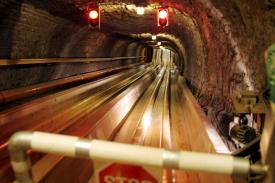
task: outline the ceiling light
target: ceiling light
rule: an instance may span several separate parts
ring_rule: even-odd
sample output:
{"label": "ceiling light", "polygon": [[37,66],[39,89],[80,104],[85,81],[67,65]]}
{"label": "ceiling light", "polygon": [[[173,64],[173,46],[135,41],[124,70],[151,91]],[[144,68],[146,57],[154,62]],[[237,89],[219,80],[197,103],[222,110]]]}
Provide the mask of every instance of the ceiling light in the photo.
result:
{"label": "ceiling light", "polygon": [[157,42],[157,45],[160,46],[161,44],[161,42]]}
{"label": "ceiling light", "polygon": [[136,10],[138,15],[143,15],[145,11],[144,7],[137,7]]}
{"label": "ceiling light", "polygon": [[157,38],[157,36],[156,35],[152,35],[152,40],[156,40]]}

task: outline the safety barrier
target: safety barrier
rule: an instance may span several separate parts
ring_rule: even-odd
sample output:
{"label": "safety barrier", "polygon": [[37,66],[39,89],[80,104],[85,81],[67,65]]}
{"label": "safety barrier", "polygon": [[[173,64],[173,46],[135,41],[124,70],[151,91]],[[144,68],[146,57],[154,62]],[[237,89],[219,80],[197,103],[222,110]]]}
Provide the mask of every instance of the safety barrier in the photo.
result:
{"label": "safety barrier", "polygon": [[264,174],[268,171],[268,167],[264,165],[258,165],[250,164],[248,159],[234,157],[229,155],[210,154],[193,152],[179,151],[173,151],[157,148],[148,147],[111,142],[99,140],[93,140],[85,139],[73,136],[46,133],[42,132],[16,132],[11,138],[9,144],[11,163],[15,174],[16,182],[21,183],[33,182],[30,162],[29,158],[27,154],[27,150],[31,149],[34,151],[53,154],[57,154],[72,157],[79,157],[93,160],[97,159],[129,164],[134,165],[144,165],[156,167],[206,172],[219,174],[230,175],[248,176],[250,174]]}

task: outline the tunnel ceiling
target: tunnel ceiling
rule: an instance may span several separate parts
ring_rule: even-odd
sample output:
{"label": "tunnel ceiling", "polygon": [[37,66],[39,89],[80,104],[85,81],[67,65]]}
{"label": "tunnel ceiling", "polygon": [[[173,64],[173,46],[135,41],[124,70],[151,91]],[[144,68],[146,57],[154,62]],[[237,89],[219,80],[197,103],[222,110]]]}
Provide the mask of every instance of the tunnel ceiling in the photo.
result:
{"label": "tunnel ceiling", "polygon": [[[185,75],[189,83],[200,102],[211,119],[219,123],[223,118],[224,114],[232,112],[229,97],[235,90],[253,90],[261,93],[265,88],[265,75],[263,57],[264,50],[275,40],[275,12],[273,0],[262,1],[254,0],[222,0],[179,0],[177,1],[147,1],[148,5],[144,16],[138,16],[133,8],[128,4],[134,4],[129,1],[120,2],[104,1],[102,7],[102,30],[106,32],[114,31],[119,33],[133,35],[135,37],[148,38],[145,33],[162,33],[162,37],[174,42],[182,53],[185,61]],[[156,9],[161,6],[165,6],[170,7],[170,24],[168,28],[163,30],[157,29],[156,22]],[[81,10],[85,10],[89,5],[90,1],[73,0],[72,3]]]}
{"label": "tunnel ceiling", "polygon": [[[117,54],[114,48],[124,47],[135,42],[136,38],[145,39],[149,38],[150,33],[158,34],[164,39],[172,42],[178,49],[185,63],[184,74],[190,87],[207,113],[209,118],[222,129],[222,120],[224,115],[233,112],[229,97],[234,91],[243,90],[254,90],[261,93],[266,87],[266,79],[263,58],[264,51],[275,39],[275,0],[185,0],[163,1],[148,1],[145,16],[138,16],[131,5],[132,1],[102,1],[102,21],[101,32],[88,29],[85,20],[85,11],[91,2],[87,0],[45,0],[11,1],[5,0],[0,3],[0,10],[8,7],[16,13],[16,7],[19,12],[14,17],[15,23],[2,18],[1,25],[14,27],[12,31],[2,30],[0,41],[6,41],[10,36],[13,40],[2,53],[1,57],[19,58],[24,57],[68,57],[79,56],[90,57],[123,55],[123,53]],[[170,13],[170,26],[165,29],[158,29],[156,25],[156,9],[161,6],[168,6]],[[129,35],[129,40],[121,40],[111,36],[115,34]],[[37,16],[33,22],[26,21],[30,13]],[[2,11],[0,14],[10,15],[11,13]],[[135,44],[143,46],[144,41]],[[29,24],[29,29],[25,29],[25,24]],[[36,52],[30,51],[35,47]],[[20,18],[25,14],[25,19]]]}

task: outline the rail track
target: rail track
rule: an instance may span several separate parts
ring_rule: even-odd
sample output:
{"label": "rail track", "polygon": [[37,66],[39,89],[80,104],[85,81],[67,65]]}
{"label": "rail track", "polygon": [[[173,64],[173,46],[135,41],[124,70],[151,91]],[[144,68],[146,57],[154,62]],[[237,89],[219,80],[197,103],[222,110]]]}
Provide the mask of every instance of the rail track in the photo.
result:
{"label": "rail track", "polygon": [[[208,136],[207,129],[203,121],[203,112],[198,108],[195,99],[185,85],[183,77],[178,74],[177,69],[168,67],[158,67],[150,65],[143,65],[128,69],[112,75],[54,93],[37,98],[16,106],[0,111],[0,159],[1,163],[0,168],[0,182],[11,182],[12,176],[7,149],[8,139],[15,132],[20,130],[37,131],[42,131],[72,135],[89,138],[94,138],[148,146],[187,150],[214,152],[215,148]],[[36,182],[94,182],[93,177],[93,166],[91,161],[68,158],[46,154],[42,154],[30,152],[32,159],[34,178]],[[163,182],[204,182],[203,179],[214,182],[221,182],[221,179],[209,175],[205,176],[195,173],[164,170]],[[222,182],[226,182],[223,176]],[[201,142],[194,141],[195,139]]]}

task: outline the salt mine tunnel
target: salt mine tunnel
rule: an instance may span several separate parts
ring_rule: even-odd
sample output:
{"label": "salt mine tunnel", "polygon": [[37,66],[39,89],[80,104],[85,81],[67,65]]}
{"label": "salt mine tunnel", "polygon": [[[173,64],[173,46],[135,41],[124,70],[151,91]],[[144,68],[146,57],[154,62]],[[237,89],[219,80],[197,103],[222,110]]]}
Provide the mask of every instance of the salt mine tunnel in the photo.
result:
{"label": "salt mine tunnel", "polygon": [[275,0],[127,0],[123,1],[105,0],[0,0],[0,182],[38,183],[145,183],[162,182],[185,183],[234,183],[257,182],[271,183],[275,181]]}

